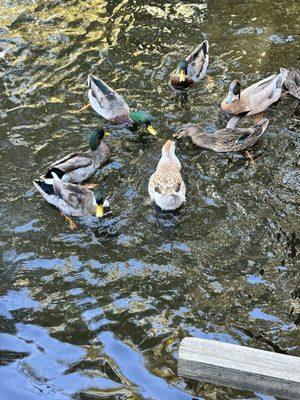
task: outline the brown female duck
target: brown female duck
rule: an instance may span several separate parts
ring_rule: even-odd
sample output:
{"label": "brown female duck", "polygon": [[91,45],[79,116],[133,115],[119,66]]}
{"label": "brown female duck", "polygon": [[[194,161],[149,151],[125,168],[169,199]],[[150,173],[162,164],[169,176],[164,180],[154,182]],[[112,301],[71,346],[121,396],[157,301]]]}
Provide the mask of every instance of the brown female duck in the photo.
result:
{"label": "brown female duck", "polygon": [[186,124],[181,127],[178,133],[174,134],[174,137],[179,138],[186,137],[190,137],[194,144],[200,147],[212,150],[216,152],[238,152],[245,151],[255,145],[255,144],[263,134],[268,126],[269,120],[265,118],[254,124],[254,126],[250,128],[226,128],[218,130],[212,134],[203,132],[201,126],[196,124]]}

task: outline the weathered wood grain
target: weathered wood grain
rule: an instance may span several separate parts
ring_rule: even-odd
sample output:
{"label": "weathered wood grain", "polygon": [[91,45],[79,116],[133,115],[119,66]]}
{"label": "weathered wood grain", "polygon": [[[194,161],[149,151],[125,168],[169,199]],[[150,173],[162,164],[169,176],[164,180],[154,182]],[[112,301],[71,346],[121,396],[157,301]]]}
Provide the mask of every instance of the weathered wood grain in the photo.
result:
{"label": "weathered wood grain", "polygon": [[297,357],[236,345],[210,340],[194,338],[186,338],[181,342],[179,350],[178,372],[179,376],[244,390],[259,392],[288,399],[300,399],[300,357]]}

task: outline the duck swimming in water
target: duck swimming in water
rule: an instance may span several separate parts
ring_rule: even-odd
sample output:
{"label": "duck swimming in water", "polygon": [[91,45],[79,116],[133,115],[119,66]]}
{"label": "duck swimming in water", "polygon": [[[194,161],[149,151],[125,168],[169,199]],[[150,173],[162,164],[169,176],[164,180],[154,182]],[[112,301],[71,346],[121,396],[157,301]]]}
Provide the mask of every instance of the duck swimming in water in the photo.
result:
{"label": "duck swimming in water", "polygon": [[148,187],[148,191],[151,198],[162,210],[174,210],[180,207],[186,200],[186,187],[181,175],[181,164],[175,153],[175,148],[176,146],[174,141],[168,140],[164,145],[162,149],[162,155],[155,171],[150,178]]}
{"label": "duck swimming in water", "polygon": [[254,124],[254,126],[250,128],[226,128],[218,130],[214,133],[207,133],[203,132],[201,126],[196,124],[186,124],[181,127],[178,133],[173,135],[177,138],[190,137],[193,143],[198,146],[203,148],[212,150],[216,152],[239,152],[247,150],[254,146],[264,133],[268,125],[269,119],[265,118]]}
{"label": "duck swimming in water", "polygon": [[208,50],[209,52],[209,45],[207,40],[205,40],[184,60],[180,61],[175,71],[171,75],[170,81],[170,85],[176,90],[182,90],[194,85],[200,82],[205,77],[208,65],[209,59]]}
{"label": "duck swimming in water", "polygon": [[227,127],[230,128],[235,126],[243,116],[251,116],[262,113],[272,104],[279,100],[282,92],[282,86],[287,75],[287,70],[282,68],[279,74],[268,77],[250,86],[243,90],[241,90],[241,84],[239,80],[232,81],[229,87],[229,92],[226,98],[222,101],[221,106],[222,111],[224,111],[235,116],[228,122]]}
{"label": "duck swimming in water", "polygon": [[53,163],[48,169],[42,179],[47,178],[53,178],[53,172],[59,177],[62,182],[80,183],[86,180],[97,171],[96,170],[108,160],[110,156],[110,150],[107,144],[103,140],[103,138],[108,137],[109,133],[100,128],[101,129],[94,129],[89,140],[89,150],[85,152],[70,154],[63,158]]}
{"label": "duck swimming in water", "polygon": [[49,203],[57,207],[62,213],[69,223],[71,229],[75,229],[76,225],[68,216],[82,217],[88,215],[95,215],[99,218],[103,217],[109,210],[109,204],[107,199],[100,188],[96,189],[94,192],[84,187],[75,184],[63,182],[59,179],[55,173],[52,173],[53,178],[49,179],[37,179],[33,181],[34,185],[45,199]]}
{"label": "duck swimming in water", "polygon": [[121,95],[120,95],[101,79],[89,73],[88,80],[88,92],[89,104],[78,111],[79,112],[89,107],[91,107],[98,114],[105,119],[115,124],[133,125],[134,124],[146,128],[149,133],[156,136],[157,132],[152,125],[152,117],[143,110],[131,112],[128,105]]}

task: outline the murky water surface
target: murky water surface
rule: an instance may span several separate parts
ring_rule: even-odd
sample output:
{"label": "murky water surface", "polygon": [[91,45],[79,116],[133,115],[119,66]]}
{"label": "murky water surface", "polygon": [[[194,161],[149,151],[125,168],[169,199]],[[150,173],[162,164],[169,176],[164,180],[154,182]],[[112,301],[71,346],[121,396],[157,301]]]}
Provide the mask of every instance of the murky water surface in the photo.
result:
{"label": "murky water surface", "polygon": [[[165,2],[78,0],[2,0],[0,6],[0,168],[1,213],[0,372],[1,400],[71,399],[193,399],[267,399],[263,395],[227,389],[208,384],[185,381],[176,375],[179,340],[188,335],[240,344],[299,356],[299,332],[291,308],[299,296],[299,209],[300,197],[299,148],[299,113],[292,114],[295,101],[287,95],[267,113],[271,120],[267,133],[253,151],[255,163],[250,166],[241,155],[221,155],[197,149],[187,142],[180,142],[177,149],[188,191],[188,204],[176,215],[159,213],[148,201],[147,182],[157,163],[163,142],[172,135],[181,123],[197,120],[208,132],[225,125],[217,105],[226,93],[229,81],[236,76],[247,85],[284,67],[299,66],[299,2],[292,0]],[[99,223],[91,219],[79,221],[77,230],[71,232],[63,218],[34,191],[32,181],[49,163],[75,149],[83,148],[92,129],[102,124],[111,132],[112,159],[92,180],[102,184],[111,199],[113,215]],[[70,112],[81,107],[87,100],[87,74],[91,71],[106,80],[125,97],[132,108],[145,108],[156,118],[157,138],[137,134],[121,127],[113,127],[88,111],[78,115]],[[214,78],[189,93],[188,103],[175,101],[168,85],[168,76],[179,60],[205,38],[211,42],[210,75]]]}

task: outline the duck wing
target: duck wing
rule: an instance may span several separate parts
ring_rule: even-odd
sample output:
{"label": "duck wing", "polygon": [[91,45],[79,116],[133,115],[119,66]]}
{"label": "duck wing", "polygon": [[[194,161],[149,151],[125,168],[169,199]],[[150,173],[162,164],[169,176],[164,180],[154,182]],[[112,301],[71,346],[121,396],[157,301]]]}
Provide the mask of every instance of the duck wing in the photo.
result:
{"label": "duck wing", "polygon": [[249,128],[232,128],[234,129],[227,128],[219,130],[215,134],[217,144],[219,142],[220,146],[225,149],[222,151],[242,151],[253,146],[259,139],[263,135],[268,125],[269,121],[266,117],[256,123],[253,127]]}
{"label": "duck wing", "polygon": [[113,122],[119,118],[124,118],[126,115],[129,120],[129,114],[130,112],[129,107],[121,95],[107,85],[104,81],[97,77],[90,74],[88,77],[88,86],[89,84],[88,96],[90,103],[92,107],[98,114],[104,118]]}
{"label": "duck wing", "polygon": [[93,193],[88,189],[81,186],[75,184],[62,182],[56,178],[54,178],[52,183],[53,187],[54,194],[65,202],[69,206],[74,209],[83,210],[88,209],[92,205],[93,201]]}
{"label": "duck wing", "polygon": [[158,194],[165,195],[169,195],[178,194],[182,188],[183,182],[181,175],[178,169],[168,168],[168,166],[165,170],[161,168],[154,173],[151,178],[151,185]]}
{"label": "duck wing", "polygon": [[204,78],[207,70],[209,58],[208,52],[209,50],[209,45],[207,39],[200,44],[200,46],[195,49],[186,59],[186,60],[189,64],[187,73],[196,82]]}
{"label": "duck wing", "polygon": [[248,116],[256,114],[261,112],[267,109],[270,105],[279,100],[282,92],[282,86],[287,74],[287,70],[281,69],[280,73],[276,75],[273,75],[263,80],[258,82],[242,91],[241,96],[246,100],[249,111]]}
{"label": "duck wing", "polygon": [[66,173],[72,172],[78,169],[83,168],[89,167],[93,164],[93,160],[88,155],[88,153],[72,153],[57,161],[50,165],[48,169],[45,174],[45,178],[52,178],[52,172],[55,172],[61,180],[61,177]]}
{"label": "duck wing", "polygon": [[270,85],[273,81],[276,76],[276,74],[273,75],[268,77],[255,83],[248,87],[243,90],[243,94],[248,96],[253,95],[264,89]]}
{"label": "duck wing", "polygon": [[267,127],[269,121],[265,118],[256,123],[252,128],[227,128],[221,129],[212,134],[213,133],[206,133],[202,132],[200,125],[194,124],[187,124],[182,126],[180,132],[175,136],[180,137],[189,136],[194,144],[200,147],[212,150],[216,152],[230,152],[241,151],[251,147],[256,143]]}

